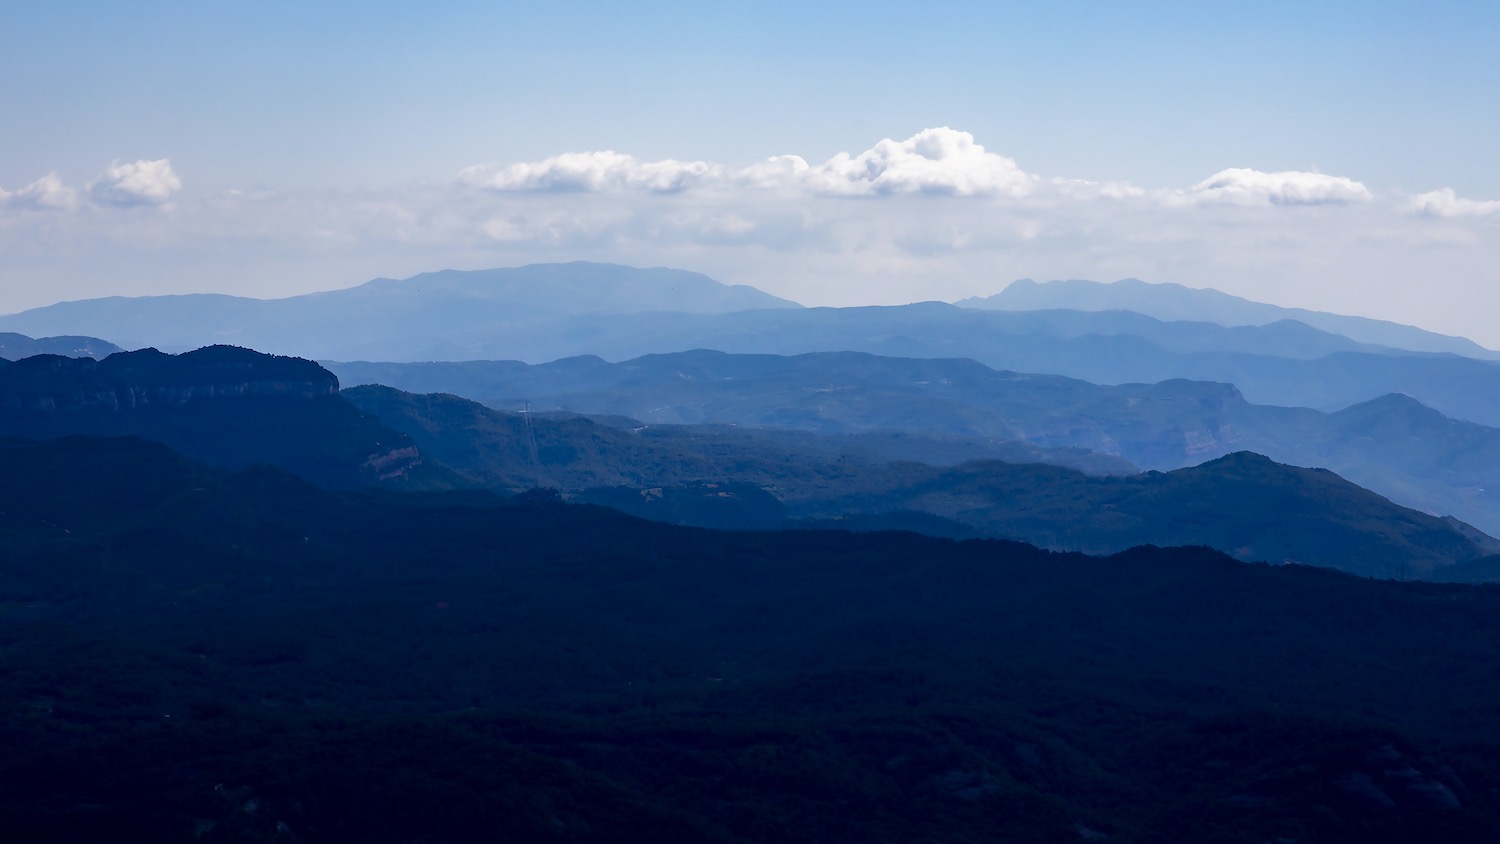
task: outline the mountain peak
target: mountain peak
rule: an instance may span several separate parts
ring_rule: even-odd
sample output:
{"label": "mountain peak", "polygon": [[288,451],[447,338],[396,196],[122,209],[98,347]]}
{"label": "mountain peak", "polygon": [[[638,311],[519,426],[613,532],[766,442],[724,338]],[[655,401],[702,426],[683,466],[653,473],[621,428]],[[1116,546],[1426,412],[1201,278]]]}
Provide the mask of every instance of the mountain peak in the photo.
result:
{"label": "mountain peak", "polygon": [[664,267],[640,268],[617,264],[576,261],[565,263],[533,264],[516,267],[472,270],[447,269],[413,276],[402,280],[377,279],[355,288],[312,295],[322,298],[393,296],[423,300],[452,299],[499,303],[533,312],[564,314],[616,314],[650,312],[711,313],[802,307],[797,303],[768,294],[747,285],[726,285],[700,273]]}
{"label": "mountain peak", "polygon": [[1325,332],[1338,334],[1361,343],[1420,352],[1447,353],[1486,359],[1500,359],[1500,355],[1465,338],[1445,335],[1394,322],[1294,308],[1287,308],[1242,298],[1210,288],[1194,288],[1174,283],[1155,283],[1129,278],[1110,283],[1073,279],[1039,283],[1025,279],[1014,282],[995,295],[962,300],[960,306],[981,309],[1022,311],[1060,309],[1091,311],[1128,310],[1166,321],[1210,322],[1225,326],[1261,326],[1292,319]]}
{"label": "mountain peak", "polygon": [[51,354],[72,357],[87,357],[100,358],[121,351],[120,347],[94,337],[76,336],[63,336],[34,338],[21,334],[9,332],[0,332],[0,359],[16,360],[41,354]]}

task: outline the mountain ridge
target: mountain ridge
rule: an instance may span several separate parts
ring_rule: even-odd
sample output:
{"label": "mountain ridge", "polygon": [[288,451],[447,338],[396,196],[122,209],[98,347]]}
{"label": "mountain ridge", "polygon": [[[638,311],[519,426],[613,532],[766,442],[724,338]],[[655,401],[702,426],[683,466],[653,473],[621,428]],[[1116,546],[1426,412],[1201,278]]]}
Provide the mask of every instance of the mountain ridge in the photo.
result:
{"label": "mountain ridge", "polygon": [[[786,306],[747,310],[735,290],[698,274],[581,263],[493,270],[511,281],[489,286],[468,273],[451,271],[280,300],[240,300],[217,295],[81,301],[0,318],[0,327],[38,333],[97,334],[122,345],[178,351],[225,343],[326,361],[519,360],[536,363],[585,354],[621,361],[652,353],[711,348],[726,352],[785,354],[846,350],[909,358],[970,358],[999,369],[1060,374],[1101,384],[1152,383],[1174,378],[1234,383],[1250,401],[1331,411],[1390,392],[1404,392],[1451,416],[1500,427],[1500,362],[1368,344],[1292,321],[1230,328],[1210,322],[1167,321],[1126,311],[993,311],[933,302],[881,307],[803,308],[761,298],[748,304]],[[673,289],[674,279],[703,288],[721,312],[684,313],[690,298]],[[561,297],[566,288],[575,292],[554,310],[539,307],[553,289]],[[490,286],[496,299],[469,294]],[[618,313],[652,307],[669,309],[639,313]],[[643,286],[655,292],[642,300]]]}
{"label": "mountain ridge", "polygon": [[223,341],[274,352],[314,356],[295,339],[305,332],[346,335],[346,342],[372,342],[422,321],[436,337],[458,325],[506,325],[527,319],[667,312],[710,314],[760,309],[799,309],[803,306],[744,285],[725,285],[699,273],[662,267],[648,269],[580,261],[564,264],[538,264],[482,270],[441,270],[400,280],[380,278],[353,287],[272,299],[259,299],[221,294],[186,294],[75,300],[0,316],[0,326],[26,325],[34,328],[49,325],[96,325],[125,346],[154,346],[178,352]]}
{"label": "mountain ridge", "polygon": [[213,346],[174,356],[151,349],[113,354],[101,360],[40,355],[0,367],[0,436],[48,440],[68,436],[136,436],[166,444],[189,457],[217,466],[239,469],[259,464],[276,465],[319,483],[335,486],[356,486],[375,483],[446,485],[445,470],[426,463],[409,438],[354,407],[340,396],[338,377],[311,360],[274,356],[231,346]]}
{"label": "mountain ridge", "polygon": [[1078,279],[1037,282],[1031,279],[1018,279],[1000,292],[987,297],[972,297],[957,302],[958,306],[982,309],[1037,310],[1060,308],[1080,310],[1125,310],[1167,320],[1207,321],[1229,326],[1259,326],[1290,320],[1369,344],[1432,352],[1444,352],[1500,361],[1500,353],[1463,337],[1448,335],[1390,321],[1273,305],[1240,297],[1210,288],[1194,288],[1170,282],[1147,282],[1133,277],[1109,283]]}
{"label": "mountain ridge", "polygon": [[1291,465],[1324,466],[1401,504],[1436,514],[1451,514],[1490,533],[1500,532],[1500,492],[1490,480],[1500,474],[1500,429],[1446,417],[1407,398],[1378,400],[1368,408],[1353,404],[1334,412],[1253,403],[1233,384],[1175,379],[1147,384],[1102,386],[1072,378],[997,370],[968,359],[890,358],[855,351],[788,356],[736,355],[702,350],[688,353],[646,356],[615,364],[588,356],[534,366],[514,361],[407,364],[327,364],[349,384],[376,382],[413,393],[450,393],[513,412],[529,401],[533,409],[627,416],[651,424],[728,423],[799,429],[831,434],[877,428],[1019,440],[1044,448],[1077,447],[1119,456],[1144,469],[1174,469],[1249,448]]}
{"label": "mountain ridge", "polygon": [[13,361],[42,354],[51,354],[72,357],[85,357],[100,358],[125,350],[114,344],[95,337],[81,336],[60,336],[33,338],[25,335],[11,332],[0,332],[0,361]]}
{"label": "mountain ridge", "polygon": [[345,391],[351,402],[410,435],[424,452],[496,491],[513,492],[532,484],[556,487],[564,498],[604,505],[653,520],[707,527],[774,530],[802,523],[831,528],[857,524],[880,529],[895,525],[940,535],[979,535],[1015,540],[1055,550],[1108,555],[1141,544],[1207,546],[1246,561],[1297,562],[1372,576],[1405,579],[1427,575],[1487,554],[1496,541],[1458,520],[1437,518],[1402,507],[1329,471],[1288,466],[1244,451],[1167,473],[1087,474],[1079,455],[982,456],[944,467],[891,458],[838,436],[842,450],[818,451],[794,440],[747,441],[725,426],[648,425],[625,431],[578,418],[557,420],[496,411],[449,395],[415,395],[369,384]]}

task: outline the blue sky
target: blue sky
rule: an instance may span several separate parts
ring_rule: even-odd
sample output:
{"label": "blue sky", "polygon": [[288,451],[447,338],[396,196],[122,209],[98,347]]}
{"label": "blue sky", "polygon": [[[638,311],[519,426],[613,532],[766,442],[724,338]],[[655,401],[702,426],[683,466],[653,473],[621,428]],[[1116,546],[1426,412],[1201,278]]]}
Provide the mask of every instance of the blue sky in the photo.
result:
{"label": "blue sky", "polygon": [[[994,292],[1016,277],[1142,278],[1223,289],[1265,300],[1402,319],[1500,344],[1471,303],[1500,304],[1500,172],[1491,159],[1500,128],[1500,3],[1365,4],[929,3],[608,4],[604,3],[5,4],[0,77],[21,82],[0,87],[0,312],[83,296],[202,290],[267,296],[344,286],[378,275],[575,258],[680,265],[812,303],[894,302]],[[865,167],[883,139],[901,143],[947,126],[956,141],[938,176],[829,185],[827,164],[841,154]],[[588,160],[593,181],[503,178],[505,168],[609,150],[629,161]],[[766,187],[745,169],[793,154],[812,175]],[[690,184],[631,181],[654,162],[701,163]],[[1200,187],[1228,170],[1231,191]],[[1005,161],[1031,182],[1004,182]]]}

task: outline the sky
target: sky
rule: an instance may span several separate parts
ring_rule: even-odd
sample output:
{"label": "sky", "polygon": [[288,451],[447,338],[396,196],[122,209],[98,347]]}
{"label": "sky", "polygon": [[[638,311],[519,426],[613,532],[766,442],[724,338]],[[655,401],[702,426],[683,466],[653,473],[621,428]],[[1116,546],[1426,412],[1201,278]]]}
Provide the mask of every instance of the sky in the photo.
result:
{"label": "sky", "polygon": [[812,305],[887,304],[994,294],[1015,278],[1139,279],[1215,288],[1260,301],[1392,319],[1500,345],[1500,166],[1495,163],[1500,114],[1500,3],[851,3],[210,3],[0,3],[6,45],[0,60],[0,266],[0,312],[95,296],[206,292],[274,298],[427,271],[580,259],[693,269]]}

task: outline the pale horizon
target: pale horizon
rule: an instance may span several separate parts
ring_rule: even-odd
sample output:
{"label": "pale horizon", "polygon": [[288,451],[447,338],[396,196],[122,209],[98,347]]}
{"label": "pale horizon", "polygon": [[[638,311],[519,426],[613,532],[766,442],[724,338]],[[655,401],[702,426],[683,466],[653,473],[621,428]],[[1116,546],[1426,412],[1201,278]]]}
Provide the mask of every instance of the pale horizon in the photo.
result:
{"label": "pale horizon", "polygon": [[1389,320],[1500,346],[1500,178],[1486,140],[1500,131],[1500,113],[1478,107],[1500,84],[1500,11],[1463,4],[1265,4],[1249,10],[1215,10],[1159,4],[1026,10],[954,3],[918,13],[896,3],[626,10],[593,2],[540,10],[509,4],[450,3],[431,8],[271,4],[242,10],[169,2],[124,9],[105,3],[16,9],[0,71],[27,82],[0,92],[11,126],[0,162],[0,312],[12,313],[65,300],[198,292],[276,298],[447,268],[475,269],[578,260],[683,268],[814,306],[889,304],[993,295],[1014,279],[1137,279],[1211,289],[1270,304]]}

